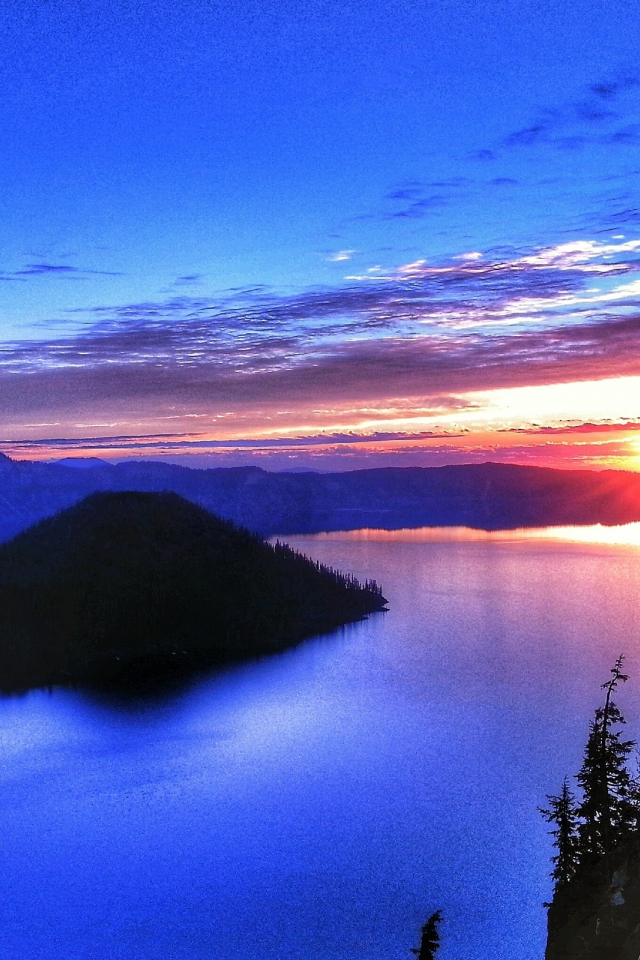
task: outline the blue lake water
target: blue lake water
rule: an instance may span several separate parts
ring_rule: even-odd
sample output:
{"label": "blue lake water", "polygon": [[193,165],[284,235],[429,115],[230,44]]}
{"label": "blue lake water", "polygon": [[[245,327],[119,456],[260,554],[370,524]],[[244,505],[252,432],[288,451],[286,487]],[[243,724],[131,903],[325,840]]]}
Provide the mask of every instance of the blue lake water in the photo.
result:
{"label": "blue lake water", "polygon": [[543,953],[550,850],[545,826],[535,808],[578,766],[592,710],[615,657],[625,651],[631,680],[618,695],[631,735],[640,736],[640,536],[637,524],[623,531],[483,535],[465,531],[362,532],[289,538],[291,544],[322,561],[382,582],[391,610],[272,658],[231,668],[156,699],[125,701],[60,690],[0,700],[0,957],[15,960],[351,960],[408,960],[427,914],[443,909],[441,960],[540,960]]}

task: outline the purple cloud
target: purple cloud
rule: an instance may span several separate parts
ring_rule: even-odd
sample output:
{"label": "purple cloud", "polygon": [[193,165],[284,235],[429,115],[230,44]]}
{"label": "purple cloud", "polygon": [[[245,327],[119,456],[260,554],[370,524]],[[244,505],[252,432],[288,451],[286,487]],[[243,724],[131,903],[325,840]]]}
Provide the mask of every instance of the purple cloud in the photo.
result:
{"label": "purple cloud", "polygon": [[[190,409],[238,409],[260,411],[330,402],[335,404],[391,397],[437,397],[493,388],[581,380],[640,373],[640,295],[627,279],[640,269],[637,244],[604,245],[586,241],[548,249],[430,267],[421,260],[390,272],[384,280],[354,282],[342,288],[313,290],[294,296],[275,296],[261,289],[241,290],[220,298],[177,297],[163,303],[129,304],[116,309],[99,307],[79,317],[75,335],[50,340],[5,344],[0,350],[0,384],[7,423],[50,410],[63,419],[75,411],[79,419],[132,410],[152,416]],[[629,287],[611,299],[588,292],[595,282]]]}
{"label": "purple cloud", "polygon": [[615,433],[640,430],[640,421],[628,421],[622,422],[606,421],[597,423],[585,422],[577,423],[571,422],[550,426],[537,426],[517,428],[514,432],[533,435],[540,434],[544,435],[575,434]]}

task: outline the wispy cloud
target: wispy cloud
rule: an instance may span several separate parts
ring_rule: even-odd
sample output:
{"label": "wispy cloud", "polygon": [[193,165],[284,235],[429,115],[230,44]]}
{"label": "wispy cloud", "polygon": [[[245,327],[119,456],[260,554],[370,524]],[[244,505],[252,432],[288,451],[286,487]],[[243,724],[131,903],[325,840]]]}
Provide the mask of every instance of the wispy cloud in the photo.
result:
{"label": "wispy cloud", "polygon": [[52,274],[57,275],[74,274],[80,272],[76,267],[68,265],[42,263],[28,264],[25,268],[15,272],[17,276],[35,276],[48,275]]}
{"label": "wispy cloud", "polygon": [[555,425],[537,425],[530,427],[522,427],[509,431],[531,435],[586,434],[607,434],[640,431],[640,421],[629,421],[623,422],[607,421],[598,423],[588,422],[566,422]]}
{"label": "wispy cloud", "polygon": [[345,250],[341,250],[331,254],[326,258],[328,262],[341,262],[350,260],[357,251],[353,249],[347,249]]}
{"label": "wispy cloud", "polygon": [[203,279],[203,274],[190,274],[177,277],[174,282],[174,286],[178,287],[199,285]]}
{"label": "wispy cloud", "polygon": [[603,441],[587,438],[578,441],[569,434],[546,438],[544,443],[526,444],[514,434],[498,444],[495,436],[475,437],[435,436],[422,438],[418,436],[399,437],[390,441],[354,438],[340,442],[329,438],[324,442],[301,438],[295,442],[246,442],[213,444],[179,437],[145,437],[66,439],[32,441],[26,440],[0,443],[0,449],[13,457],[33,459],[57,459],[67,455],[97,457],[103,460],[158,459],[195,467],[259,465],[268,469],[338,471],[379,467],[435,466],[444,464],[482,462],[528,463],[548,466],[601,468],[628,464],[631,451],[626,443],[617,439]]}
{"label": "wispy cloud", "polygon": [[431,211],[441,209],[447,207],[451,201],[449,197],[442,193],[434,193],[426,196],[420,196],[403,207],[384,214],[385,218],[390,220],[395,219],[421,219],[428,215]]}
{"label": "wispy cloud", "polygon": [[178,297],[166,301],[97,308],[77,316],[75,335],[42,341],[6,343],[0,350],[0,384],[6,423],[37,414],[63,422],[75,409],[83,416],[122,408],[166,414],[195,410],[215,413],[221,410],[268,411],[318,402],[356,403],[392,397],[432,397],[505,387],[595,379],[640,373],[640,282],[634,278],[640,270],[640,241],[601,243],[591,239],[499,257],[488,255],[432,265],[420,260],[374,277],[368,274],[340,288],[312,290],[296,296],[276,296],[261,289],[240,290],[221,298]]}
{"label": "wispy cloud", "polygon": [[399,183],[383,197],[383,206],[378,212],[367,215],[369,218],[380,219],[384,221],[421,219],[445,210],[461,199],[469,196],[478,185],[472,180],[463,176],[436,180],[412,180]]}
{"label": "wispy cloud", "polygon": [[120,272],[89,269],[66,264],[60,264],[44,262],[26,264],[22,269],[0,274],[0,279],[9,280],[22,280],[32,277],[39,277],[82,278],[88,276],[122,276]]}
{"label": "wispy cloud", "polygon": [[449,439],[464,436],[464,432],[457,431],[445,432],[425,431],[412,433],[406,432],[375,432],[369,434],[341,433],[327,433],[305,436],[254,439],[246,438],[217,439],[213,438],[186,437],[182,434],[118,435],[96,436],[75,438],[59,437],[36,439],[0,440],[0,447],[12,449],[22,446],[33,448],[44,447],[51,450],[83,450],[121,451],[129,449],[148,452],[159,449],[165,452],[187,452],[213,450],[269,450],[360,445],[408,442],[413,443],[425,440]]}
{"label": "wispy cloud", "polygon": [[482,160],[495,159],[496,155],[506,149],[535,147],[544,145],[564,150],[579,150],[592,145],[611,146],[640,146],[640,76],[629,73],[592,84],[584,89],[582,98],[556,106],[541,109],[529,124],[508,134],[501,142],[476,153],[474,158]]}

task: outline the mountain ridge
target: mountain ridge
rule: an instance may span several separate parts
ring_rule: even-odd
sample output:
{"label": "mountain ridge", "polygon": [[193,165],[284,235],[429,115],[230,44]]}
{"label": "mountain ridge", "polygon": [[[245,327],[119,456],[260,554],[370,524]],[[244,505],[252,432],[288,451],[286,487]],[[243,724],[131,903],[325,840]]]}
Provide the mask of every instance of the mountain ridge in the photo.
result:
{"label": "mountain ridge", "polygon": [[37,521],[66,508],[93,492],[135,490],[143,492],[173,491],[208,510],[264,536],[282,535],[368,527],[388,529],[425,526],[467,526],[490,530],[537,526],[602,523],[608,526],[640,520],[640,474],[626,471],[567,471],[525,465],[486,463],[431,467],[385,467],[339,473],[270,473],[257,466],[198,469],[155,461],[128,461],[117,464],[98,464],[81,469],[69,465],[13,460],[3,456],[0,460],[0,541],[6,540]]}

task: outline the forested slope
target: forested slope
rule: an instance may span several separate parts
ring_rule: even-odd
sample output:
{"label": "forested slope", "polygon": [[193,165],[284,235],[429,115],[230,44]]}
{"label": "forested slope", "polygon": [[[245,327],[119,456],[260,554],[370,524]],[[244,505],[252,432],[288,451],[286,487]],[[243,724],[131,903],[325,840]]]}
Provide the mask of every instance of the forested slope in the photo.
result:
{"label": "forested slope", "polygon": [[108,679],[120,675],[203,665],[272,652],[385,607],[385,601],[375,583],[360,585],[352,578],[320,566],[283,545],[271,546],[255,535],[209,513],[174,493],[97,493],[0,546],[0,689],[16,689],[80,679]]}

